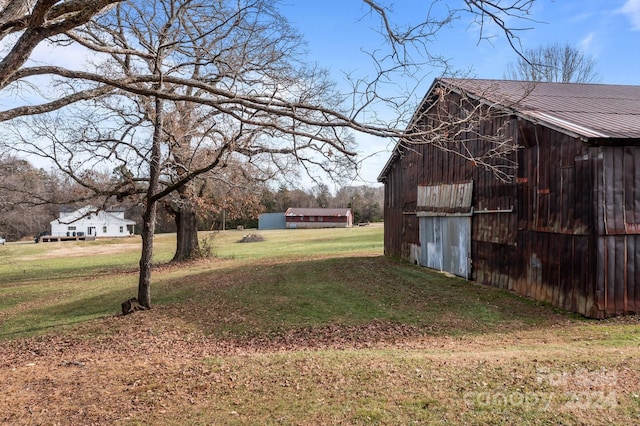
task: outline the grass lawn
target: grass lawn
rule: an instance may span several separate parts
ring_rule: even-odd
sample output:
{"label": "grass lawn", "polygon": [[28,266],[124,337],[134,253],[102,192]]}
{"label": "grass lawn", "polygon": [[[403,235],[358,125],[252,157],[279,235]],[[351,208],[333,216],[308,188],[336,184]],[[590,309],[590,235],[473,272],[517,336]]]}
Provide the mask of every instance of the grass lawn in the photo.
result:
{"label": "grass lawn", "polygon": [[[453,278],[382,256],[382,225],[348,229],[267,231],[228,231],[201,235],[216,257],[180,265],[169,265],[175,242],[174,235],[157,235],[152,291],[154,309],[125,316],[118,315],[120,303],[136,294],[140,242],[137,238],[79,243],[6,244],[0,250],[0,424],[205,424],[640,424],[640,330],[637,316],[601,321],[587,320],[503,291]],[[237,243],[248,232],[261,234],[263,242]]]}

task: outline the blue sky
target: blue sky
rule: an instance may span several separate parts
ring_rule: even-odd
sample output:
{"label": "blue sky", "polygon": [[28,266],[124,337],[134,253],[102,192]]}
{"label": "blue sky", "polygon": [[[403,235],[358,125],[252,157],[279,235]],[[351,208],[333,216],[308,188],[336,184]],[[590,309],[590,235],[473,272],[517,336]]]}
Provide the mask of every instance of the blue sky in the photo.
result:
{"label": "blue sky", "polygon": [[[529,15],[530,21],[514,21],[514,25],[533,28],[518,33],[524,49],[552,43],[571,43],[596,59],[603,84],[640,84],[640,0],[536,0]],[[367,9],[362,0],[325,0],[321,2],[310,0],[285,0],[280,10],[304,36],[308,43],[311,58],[335,71],[358,69],[367,60],[359,49],[379,46],[379,38],[370,28],[376,24],[376,20],[370,19]],[[494,28],[489,28],[497,37],[490,42],[478,40],[478,27],[471,24],[471,17],[467,14],[441,33],[433,43],[434,50],[450,57],[458,68],[473,67],[478,78],[502,78],[507,64],[515,60],[516,55],[506,42],[505,38]],[[396,22],[405,23],[416,22],[426,14],[425,10],[431,0],[396,0],[395,11],[392,16]],[[454,7],[462,4],[462,0],[450,1],[441,0],[438,4]]]}
{"label": "blue sky", "polygon": [[[517,33],[524,49],[555,43],[573,45],[594,58],[602,83],[640,85],[640,0],[536,0],[527,21],[508,21],[519,27],[532,27],[528,30]],[[340,83],[344,72],[355,72],[363,75],[371,73],[370,62],[361,50],[380,46],[380,38],[371,28],[377,24],[370,16],[362,0],[285,0],[280,10],[304,36],[308,44],[310,59],[331,70],[334,79]],[[430,47],[432,51],[446,56],[457,69],[471,70],[471,75],[478,78],[504,78],[507,65],[517,59],[516,54],[508,44],[505,37],[495,28],[485,28],[485,34],[496,35],[491,41],[479,40],[479,28],[473,25],[471,15],[463,16],[441,32]],[[362,179],[353,184],[373,184],[394,144],[366,136],[356,135],[362,155],[372,156],[362,164]],[[430,0],[396,0],[392,17],[396,23],[416,23],[425,16]],[[420,90],[425,92],[439,71],[427,68],[421,71],[425,77]],[[436,2],[436,7],[459,7],[463,0],[449,1]]]}
{"label": "blue sky", "polygon": [[[508,21],[515,26],[532,28],[518,33],[523,49],[554,43],[571,44],[594,57],[602,83],[640,85],[640,0],[535,0],[528,21]],[[373,28],[380,22],[371,15],[363,0],[281,0],[280,10],[304,37],[308,44],[309,60],[329,69],[336,83],[344,82],[344,72],[363,76],[372,74],[371,61],[362,51],[380,48],[383,42]],[[446,56],[457,69],[470,71],[471,77],[503,79],[508,63],[516,61],[517,55],[508,44],[503,34],[495,28],[485,28],[485,35],[496,35],[491,41],[479,40],[478,27],[473,25],[471,15],[463,15],[449,27],[442,30],[429,46],[429,51]],[[352,185],[377,184],[376,179],[387,160],[395,142],[362,135],[355,135],[362,158],[361,178],[354,181]],[[440,10],[462,7],[464,0],[380,0],[386,3],[396,2],[391,17],[397,24],[419,23],[427,15],[427,7],[433,3]],[[67,65],[71,63],[83,64],[86,57],[84,50],[69,45],[63,55],[43,43],[33,56],[44,63]],[[416,93],[416,97],[422,97],[439,71],[425,67],[420,71],[421,83]],[[16,99],[0,99],[0,108]]]}

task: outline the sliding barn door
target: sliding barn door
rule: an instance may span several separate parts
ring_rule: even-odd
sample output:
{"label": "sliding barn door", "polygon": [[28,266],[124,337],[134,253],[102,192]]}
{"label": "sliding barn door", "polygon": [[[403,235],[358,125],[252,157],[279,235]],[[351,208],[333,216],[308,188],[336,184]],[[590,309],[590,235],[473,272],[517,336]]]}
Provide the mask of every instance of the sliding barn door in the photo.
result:
{"label": "sliding barn door", "polygon": [[420,218],[421,264],[430,268],[448,272],[467,279],[470,275],[470,261],[471,245],[470,241],[471,233],[471,216],[433,216]]}

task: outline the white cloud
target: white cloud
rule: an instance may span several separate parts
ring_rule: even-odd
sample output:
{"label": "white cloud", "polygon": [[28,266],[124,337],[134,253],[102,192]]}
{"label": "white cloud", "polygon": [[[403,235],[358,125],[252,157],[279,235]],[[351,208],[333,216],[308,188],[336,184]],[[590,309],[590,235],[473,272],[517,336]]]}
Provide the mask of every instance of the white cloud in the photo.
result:
{"label": "white cloud", "polygon": [[584,52],[593,57],[598,57],[601,53],[603,49],[603,45],[602,40],[598,33],[594,32],[590,32],[584,37],[579,41],[578,46],[582,52]]}
{"label": "white cloud", "polygon": [[631,20],[633,30],[640,31],[640,0],[627,0],[626,2],[620,10],[624,14]]}
{"label": "white cloud", "polygon": [[591,32],[580,41],[579,46],[583,51],[588,51],[592,50],[596,41],[596,34],[593,32]]}
{"label": "white cloud", "polygon": [[90,57],[95,59],[96,55],[80,45],[73,43],[63,47],[55,45],[51,43],[45,42],[38,45],[34,50],[30,58],[29,66],[40,65],[60,66],[72,70],[85,70]]}

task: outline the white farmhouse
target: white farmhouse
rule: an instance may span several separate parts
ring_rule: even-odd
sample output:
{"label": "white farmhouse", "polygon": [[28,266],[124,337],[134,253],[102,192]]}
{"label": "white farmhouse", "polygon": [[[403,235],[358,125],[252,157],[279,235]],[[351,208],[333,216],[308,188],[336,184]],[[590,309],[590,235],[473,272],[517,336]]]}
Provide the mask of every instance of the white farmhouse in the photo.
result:
{"label": "white farmhouse", "polygon": [[52,236],[91,236],[99,238],[110,237],[123,237],[133,235],[134,231],[135,222],[124,218],[124,209],[99,210],[92,206],[86,206],[76,210],[61,209],[59,219],[50,222]]}

